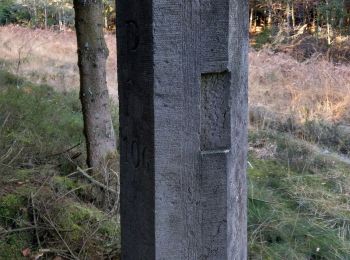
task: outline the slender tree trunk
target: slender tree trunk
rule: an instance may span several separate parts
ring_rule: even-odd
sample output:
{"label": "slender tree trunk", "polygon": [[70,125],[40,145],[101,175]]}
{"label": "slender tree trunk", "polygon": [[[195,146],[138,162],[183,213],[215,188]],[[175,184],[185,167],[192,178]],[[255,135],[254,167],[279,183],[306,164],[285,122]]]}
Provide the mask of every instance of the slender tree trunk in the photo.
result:
{"label": "slender tree trunk", "polygon": [[291,9],[292,23],[292,28],[294,29],[296,25],[295,14],[294,4],[292,1],[291,5]]}
{"label": "slender tree trunk", "polygon": [[105,29],[108,29],[108,19],[107,15],[105,15],[104,20],[105,25]]}
{"label": "slender tree trunk", "polygon": [[313,19],[312,26],[314,31],[312,31],[316,33],[316,37],[318,37],[320,32],[319,27],[319,22],[318,24],[319,19],[319,15],[316,9],[313,14]]}
{"label": "slender tree trunk", "polygon": [[273,3],[269,2],[268,13],[267,24],[269,28],[271,27],[272,23],[272,4]]}
{"label": "slender tree trunk", "polygon": [[[84,130],[86,138],[87,150],[87,162],[89,166],[101,171],[106,164],[106,160],[110,154],[114,154],[116,150],[116,141],[111,116],[109,104],[109,97],[106,80],[106,60],[108,56],[108,50],[105,42],[103,30],[104,23],[103,20],[103,6],[102,1],[90,0],[74,0],[74,7],[76,15],[75,21],[78,45],[78,61],[80,72],[80,97],[83,109],[84,125]],[[104,178],[109,178],[105,174]]]}
{"label": "slender tree trunk", "polygon": [[59,31],[62,31],[62,17],[61,10],[59,7],[58,11],[58,15],[59,25]]}
{"label": "slender tree trunk", "polygon": [[327,37],[328,45],[332,44],[331,43],[331,28],[330,19],[329,4],[328,0],[326,1],[327,9],[326,14],[327,30]]}
{"label": "slender tree trunk", "polygon": [[254,8],[251,8],[250,14],[249,27],[250,31],[253,31],[253,22],[254,12]]}
{"label": "slender tree trunk", "polygon": [[33,6],[34,20],[34,24],[33,22],[35,29],[37,26],[37,7],[36,0],[34,0],[33,2]]}
{"label": "slender tree trunk", "polygon": [[286,12],[286,28],[289,35],[291,32],[291,20],[292,22],[291,9],[290,0],[287,1]]}
{"label": "slender tree trunk", "polygon": [[45,0],[44,7],[44,27],[46,31],[47,28],[47,0]]}
{"label": "slender tree trunk", "polygon": [[342,14],[339,20],[339,32],[341,36],[342,34],[343,29],[342,31],[344,24],[344,13],[346,12],[345,7],[345,0],[343,0],[342,3],[342,8],[341,6]]}
{"label": "slender tree trunk", "polygon": [[62,12],[62,30],[65,31],[66,29],[66,16],[65,9],[63,3],[62,4],[61,8]]}
{"label": "slender tree trunk", "polygon": [[308,6],[307,2],[305,3],[303,3],[304,16],[303,19],[304,17],[303,21],[304,19],[304,24],[308,24],[309,20],[308,19],[309,16],[308,11]]}

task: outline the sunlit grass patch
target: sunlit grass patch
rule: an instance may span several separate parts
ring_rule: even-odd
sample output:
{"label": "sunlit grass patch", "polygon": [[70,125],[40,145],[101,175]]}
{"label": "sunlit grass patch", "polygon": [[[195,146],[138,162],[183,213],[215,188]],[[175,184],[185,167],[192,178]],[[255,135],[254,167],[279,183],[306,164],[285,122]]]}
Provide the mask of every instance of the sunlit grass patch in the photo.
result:
{"label": "sunlit grass patch", "polygon": [[[16,153],[18,158],[24,158],[17,153],[26,154],[27,159],[50,155],[68,148],[83,141],[83,126],[81,110],[77,93],[72,92],[64,94],[55,92],[52,88],[44,85],[36,85],[7,73],[0,71],[0,141],[1,152],[0,156],[4,157],[7,150],[10,153],[3,159],[2,163],[13,163]],[[21,82],[19,87],[17,82]]]}
{"label": "sunlit grass patch", "polygon": [[[350,177],[349,166],[340,160],[329,155],[321,155],[319,151],[303,141],[294,139],[291,135],[264,132],[251,134],[251,142],[257,143],[259,139],[263,139],[266,145],[272,141],[277,147],[275,154],[268,159],[257,159],[258,154],[253,149],[250,157],[249,178],[249,246],[251,259],[346,259],[350,254],[350,234],[349,187]],[[324,162],[319,167],[315,167],[318,161]]]}

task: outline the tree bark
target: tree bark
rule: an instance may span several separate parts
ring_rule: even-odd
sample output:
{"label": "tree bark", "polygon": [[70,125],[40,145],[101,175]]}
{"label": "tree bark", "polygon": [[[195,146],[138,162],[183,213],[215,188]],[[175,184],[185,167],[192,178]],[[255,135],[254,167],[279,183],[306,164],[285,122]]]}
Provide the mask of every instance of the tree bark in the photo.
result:
{"label": "tree bark", "polygon": [[[86,139],[87,151],[87,162],[88,166],[101,171],[106,164],[107,157],[111,154],[114,154],[116,150],[116,143],[109,104],[109,97],[106,80],[106,62],[108,55],[108,49],[104,39],[103,26],[103,5],[102,1],[88,0],[74,0],[74,7],[76,15],[75,22],[78,45],[78,62],[80,73],[80,97],[82,106],[84,122],[84,131]],[[108,178],[105,172],[104,177]]]}

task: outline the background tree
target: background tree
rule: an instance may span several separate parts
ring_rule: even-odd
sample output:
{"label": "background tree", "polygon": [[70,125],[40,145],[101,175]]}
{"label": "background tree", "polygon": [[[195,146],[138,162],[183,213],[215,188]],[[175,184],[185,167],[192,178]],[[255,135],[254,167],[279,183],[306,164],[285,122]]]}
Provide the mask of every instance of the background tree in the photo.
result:
{"label": "background tree", "polygon": [[103,29],[104,25],[104,21],[103,16],[104,6],[102,1],[86,0],[74,0],[75,18],[75,22],[78,45],[78,62],[80,73],[80,97],[83,110],[84,126],[87,148],[87,162],[89,166],[101,171],[104,167],[108,156],[115,153],[116,149],[116,141],[110,112],[108,91],[106,81],[106,60],[108,56],[108,50],[105,42]]}
{"label": "background tree", "polygon": [[[62,30],[74,27],[74,17],[73,0],[2,0],[0,3],[0,25],[11,24],[20,24],[29,27]],[[102,0],[104,7],[104,27],[110,30],[115,29],[115,3],[111,0]]]}
{"label": "background tree", "polygon": [[256,0],[250,0],[250,32],[258,32],[267,29],[276,29],[280,31],[285,31],[287,35],[293,36],[296,33],[300,33],[300,28],[307,28],[310,33],[316,33],[317,37],[321,35],[326,37],[329,44],[332,44],[332,39],[338,35],[349,35],[350,15],[350,1],[340,0]]}

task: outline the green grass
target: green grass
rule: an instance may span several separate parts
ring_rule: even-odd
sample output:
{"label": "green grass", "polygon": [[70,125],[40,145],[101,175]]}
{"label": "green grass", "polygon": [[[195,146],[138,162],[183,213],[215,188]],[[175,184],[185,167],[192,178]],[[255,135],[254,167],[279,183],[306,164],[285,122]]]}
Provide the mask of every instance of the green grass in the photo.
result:
{"label": "green grass", "polygon": [[[80,254],[81,259],[89,258],[98,259],[102,256],[109,257],[115,257],[119,254],[120,234],[117,217],[102,211],[91,203],[91,192],[95,188],[83,179],[77,177],[71,178],[66,176],[76,170],[76,164],[85,169],[85,152],[83,130],[83,123],[78,93],[60,93],[45,85],[37,85],[0,70],[0,188],[0,244],[0,259],[23,259],[22,250],[29,247],[34,254],[40,249],[34,230],[21,230],[34,225],[33,220],[33,197],[35,201],[35,211],[38,219],[39,235],[43,248],[51,248],[62,251],[65,255],[69,255],[71,250],[76,256]],[[118,110],[113,107],[113,118],[116,122]],[[67,154],[61,152],[82,143]],[[49,253],[44,256],[53,258],[55,254]],[[76,159],[71,159],[77,154],[82,154]],[[69,248],[62,241],[67,241]]]}
{"label": "green grass", "polygon": [[7,122],[1,130],[2,138],[1,147],[3,151],[15,142],[17,147],[24,147],[27,153],[31,151],[37,155],[45,155],[57,152],[63,149],[83,141],[83,135],[82,131],[83,127],[81,111],[77,93],[58,93],[48,86],[31,84],[20,79],[20,86],[16,87],[18,80],[10,74],[4,72],[0,72],[0,122]]}
{"label": "green grass", "polygon": [[251,142],[262,140],[273,143],[277,146],[275,156],[264,160],[258,159],[255,153],[250,156],[249,181],[249,246],[251,259],[350,259],[350,211],[348,210],[349,200],[348,188],[350,183],[349,165],[345,165],[335,158],[320,155],[305,142],[295,140],[292,136],[281,134],[274,134],[266,133],[255,133],[251,135]]}

